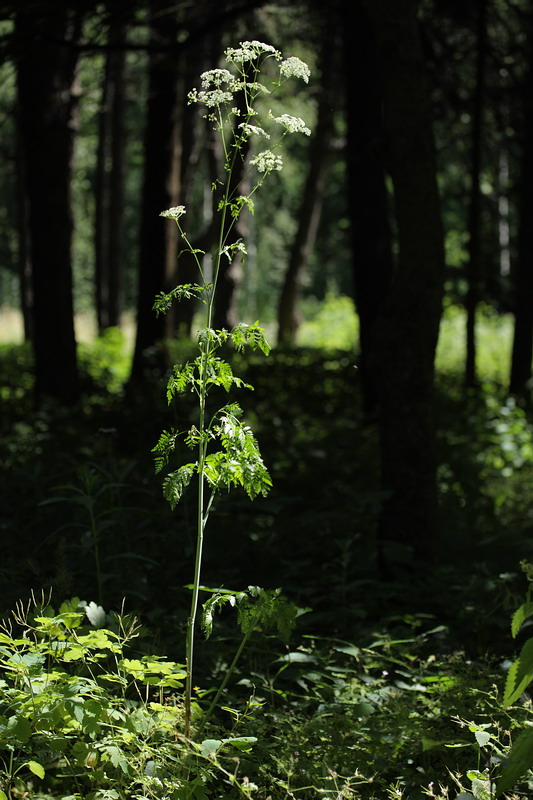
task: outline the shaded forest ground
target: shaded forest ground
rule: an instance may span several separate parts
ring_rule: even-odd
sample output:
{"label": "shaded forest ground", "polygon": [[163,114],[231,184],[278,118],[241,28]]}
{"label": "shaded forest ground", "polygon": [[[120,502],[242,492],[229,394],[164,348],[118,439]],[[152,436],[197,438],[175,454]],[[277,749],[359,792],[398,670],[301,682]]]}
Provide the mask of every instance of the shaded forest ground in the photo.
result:
{"label": "shaded forest ground", "polygon": [[[400,578],[392,583],[379,580],[374,531],[379,505],[376,429],[361,413],[356,359],[351,351],[299,348],[241,360],[236,370],[257,389],[238,393],[275,481],[270,497],[251,503],[236,492],[217,503],[206,547],[203,583],[235,589],[251,584],[282,589],[303,610],[291,648],[297,648],[300,660],[281,675],[272,667],[284,657],[283,645],[257,641],[240,673],[242,692],[253,678],[276,699],[264,723],[280,730],[278,768],[290,771],[285,735],[297,752],[301,781],[305,782],[303,762],[316,763],[318,746],[323,760],[349,772],[363,765],[367,774],[380,768],[383,787],[397,779],[406,786],[445,775],[451,757],[441,742],[454,740],[452,717],[496,719],[494,687],[503,679],[499,663],[513,652],[508,620],[524,599],[527,583],[519,561],[531,559],[533,518],[530,503],[533,457],[532,428],[526,416],[494,381],[484,383],[477,394],[465,397],[459,372],[440,372],[437,384],[441,510],[441,543],[438,559],[424,579],[412,584],[408,548],[388,547]],[[140,614],[151,649],[182,659],[194,540],[194,496],[190,496],[171,514],[163,500],[150,451],[163,427],[173,425],[185,429],[193,418],[192,398],[169,410],[164,399],[164,376],[156,375],[142,394],[122,388],[123,343],[119,334],[111,331],[104,339],[81,348],[85,400],[78,411],[31,407],[31,363],[26,346],[2,346],[0,357],[3,378],[1,391],[2,489],[0,522],[3,542],[1,616],[8,614],[17,601],[50,586],[57,604],[73,595],[117,610],[125,597],[127,609]],[[210,684],[236,635],[231,622],[222,618],[217,645],[200,645],[199,684]],[[362,739],[351,753],[354,730],[338,709],[355,704],[364,718],[371,707],[388,709],[355,726]],[[416,688],[438,680],[440,694],[413,700]],[[174,344],[173,358],[186,359],[188,346]],[[357,658],[357,680],[351,676]]]}
{"label": "shaded forest ground", "polygon": [[[206,549],[205,584],[283,586],[297,602],[314,607],[313,624],[332,613],[338,633],[348,634],[361,620],[387,614],[391,597],[405,609],[448,614],[457,596],[457,613],[465,614],[464,594],[471,592],[474,605],[499,602],[512,590],[520,559],[529,558],[532,518],[527,499],[533,470],[533,448],[528,418],[493,380],[482,385],[479,394],[465,397],[449,353],[459,351],[453,314],[440,349],[447,371],[441,371],[437,384],[441,503],[441,553],[428,580],[428,599],[423,588],[377,582],[374,528],[381,500],[378,489],[376,432],[361,413],[356,358],[349,350],[276,349],[268,359],[253,357],[238,364],[238,369],[256,388],[255,392],[240,391],[239,399],[256,432],[275,483],[270,497],[252,503],[237,494],[221,499]],[[173,607],[190,577],[194,497],[172,513],[165,508],[150,451],[163,427],[187,428],[195,412],[186,398],[170,411],[164,399],[164,376],[158,375],[142,395],[121,387],[128,366],[121,336],[112,330],[105,338],[81,347],[85,394],[83,408],[74,412],[51,408],[31,409],[31,357],[24,346],[2,348],[3,531],[10,548],[2,565],[7,590],[0,605],[5,609],[30,590],[53,584],[59,591],[117,604],[124,595],[142,611]],[[499,370],[506,356],[498,317],[483,322],[493,332],[482,360],[487,371]],[[408,573],[410,553],[399,549],[390,557]],[[187,345],[174,345],[173,360],[187,359]],[[96,547],[99,561],[101,599],[95,575]],[[442,608],[433,588],[441,585]]]}

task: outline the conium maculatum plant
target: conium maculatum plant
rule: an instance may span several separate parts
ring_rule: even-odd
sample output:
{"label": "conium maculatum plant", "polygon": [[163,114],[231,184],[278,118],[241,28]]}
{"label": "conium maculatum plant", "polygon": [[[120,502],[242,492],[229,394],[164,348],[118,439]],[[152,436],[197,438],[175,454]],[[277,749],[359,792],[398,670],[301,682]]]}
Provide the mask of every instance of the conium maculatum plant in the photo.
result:
{"label": "conium maculatum plant", "polygon": [[[254,212],[253,196],[269,175],[283,168],[279,147],[285,136],[291,133],[311,134],[303,119],[286,114],[275,116],[268,107],[268,96],[292,76],[309,82],[309,67],[297,57],[285,58],[273,46],[256,41],[247,41],[225,51],[226,67],[211,70],[201,74],[201,87],[189,93],[189,102],[205,105],[207,119],[211,121],[220,138],[224,159],[223,176],[211,185],[218,198],[218,233],[210,257],[193,247],[184,227],[185,206],[177,206],[161,213],[177,224],[182,251],[192,254],[197,267],[199,283],[177,285],[170,293],[160,293],[153,306],[157,313],[167,312],[174,300],[195,299],[201,301],[205,310],[205,325],[197,334],[198,354],[194,360],[174,366],[166,388],[169,404],[177,394],[192,390],[197,396],[197,422],[188,431],[164,430],[154,450],[157,471],[164,470],[180,436],[194,454],[192,460],[166,475],[162,484],[165,497],[173,509],[192,480],[197,481],[197,537],[192,594],[186,641],[186,684],[185,695],[186,735],[190,736],[194,642],[198,605],[204,536],[214,499],[220,491],[240,486],[252,500],[258,495],[266,495],[271,487],[271,479],[250,426],[243,421],[241,407],[235,402],[226,403],[213,414],[207,415],[206,400],[212,389],[253,388],[233,373],[231,365],[219,355],[223,345],[232,344],[239,352],[248,347],[268,355],[270,349],[260,324],[239,323],[231,330],[214,330],[212,323],[222,259],[240,256],[244,261],[247,252],[244,240],[235,237],[235,225],[245,209]],[[230,598],[260,597],[256,627],[269,622],[261,619],[260,607],[268,608],[272,618],[272,600],[282,601],[278,594],[265,603],[265,592],[254,587],[254,592],[230,594]],[[255,154],[249,156],[256,142],[270,142],[266,149],[255,147]],[[237,166],[244,179],[235,180]],[[251,188],[243,194],[245,184]],[[247,637],[252,627],[248,622]]]}

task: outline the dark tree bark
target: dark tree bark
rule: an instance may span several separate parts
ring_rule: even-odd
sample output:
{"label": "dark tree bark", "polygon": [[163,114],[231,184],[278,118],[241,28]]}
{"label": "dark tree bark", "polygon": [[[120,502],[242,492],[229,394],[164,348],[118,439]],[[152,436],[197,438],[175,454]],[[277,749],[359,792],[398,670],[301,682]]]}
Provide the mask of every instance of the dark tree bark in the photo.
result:
{"label": "dark tree bark", "polygon": [[[145,370],[153,360],[154,348],[158,348],[156,358],[158,367],[165,367],[167,357],[160,345],[166,336],[168,323],[165,316],[156,316],[152,309],[154,300],[157,294],[170,288],[176,250],[176,226],[160,218],[158,214],[175,204],[175,193],[173,183],[177,145],[176,133],[177,83],[178,65],[176,55],[152,51],[150,55],[149,74],[149,95],[144,147],[144,170],[140,230],[140,264],[137,309],[137,330],[130,382],[142,380]],[[167,49],[176,41],[178,26],[174,13],[163,14],[168,5],[161,0],[151,0],[151,44]]]}
{"label": "dark tree bark", "polygon": [[[25,189],[26,183],[24,156],[20,144],[20,138],[18,138],[16,149],[17,190],[17,215],[18,261],[20,296],[21,311],[23,320],[24,340],[29,342],[33,341],[34,333],[33,303],[29,221],[29,212],[27,194]],[[17,129],[20,130],[20,121],[17,121]]]}
{"label": "dark tree bark", "polygon": [[71,162],[74,130],[73,117],[75,102],[72,88],[75,74],[76,56],[73,48],[63,42],[75,42],[79,36],[81,24],[80,14],[61,3],[54,3],[39,18],[24,3],[17,7],[14,41],[16,48],[19,138],[25,180],[32,272],[35,374],[35,386],[37,397],[49,396],[64,404],[75,404],[79,394],[73,312],[71,255],[72,221],[70,198]]}
{"label": "dark tree bark", "polygon": [[344,29],[344,73],[346,78],[348,198],[351,226],[355,299],[359,320],[359,344],[360,348],[358,366],[362,389],[364,410],[368,414],[375,412],[377,401],[376,389],[369,365],[370,349],[374,326],[384,298],[389,290],[392,274],[392,259],[388,201],[385,180],[383,114],[383,100],[379,71],[377,47],[373,30],[359,0],[346,6],[347,13]]}
{"label": "dark tree bark", "polygon": [[309,152],[309,168],[306,179],[295,238],[291,249],[288,266],[285,274],[278,304],[278,344],[294,344],[300,322],[298,310],[302,279],[317,236],[331,155],[331,141],[334,129],[335,86],[338,74],[335,70],[334,55],[337,50],[334,32],[330,24],[323,42],[323,50],[321,58],[321,85],[318,103],[317,120]]}
{"label": "dark tree bark", "polygon": [[96,174],[95,247],[97,325],[100,333],[108,327],[120,325],[123,302],[124,190],[125,153],[126,145],[125,116],[126,97],[125,51],[114,47],[124,42],[126,29],[122,20],[111,16],[109,28],[109,43],[111,47],[107,54],[103,84],[99,126],[99,139]]}
{"label": "dark tree bark", "polygon": [[476,363],[476,312],[480,297],[481,269],[481,182],[485,73],[487,42],[487,0],[478,0],[476,74],[472,113],[471,176],[470,202],[468,220],[469,236],[467,272],[468,285],[465,303],[467,317],[466,330],[466,351],[465,382],[466,388],[474,388],[477,382]]}
{"label": "dark tree bark", "polygon": [[371,365],[378,394],[382,484],[385,497],[378,530],[383,554],[389,541],[409,548],[415,559],[428,561],[432,557],[437,540],[437,497],[433,394],[434,360],[440,321],[444,266],[443,237],[432,134],[430,101],[416,13],[417,0],[365,0],[364,6],[375,29],[382,77],[385,129],[388,164],[393,186],[397,231],[398,259],[392,283],[374,326]]}
{"label": "dark tree bark", "polygon": [[519,210],[519,234],[517,259],[513,269],[514,309],[515,323],[513,341],[510,383],[510,392],[518,396],[524,404],[529,404],[531,399],[531,387],[533,348],[533,226],[530,222],[533,218],[533,37],[533,4],[530,3],[527,16],[527,29],[528,62],[523,91],[524,127],[523,132],[521,178],[521,190]]}

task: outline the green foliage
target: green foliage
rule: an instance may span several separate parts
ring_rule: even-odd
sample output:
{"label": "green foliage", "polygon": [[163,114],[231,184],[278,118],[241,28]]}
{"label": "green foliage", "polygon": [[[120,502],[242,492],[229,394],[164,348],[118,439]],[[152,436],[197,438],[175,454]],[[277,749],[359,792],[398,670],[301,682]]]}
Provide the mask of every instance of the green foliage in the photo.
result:
{"label": "green foliage", "polygon": [[355,350],[357,344],[359,325],[353,300],[345,295],[337,296],[332,293],[328,293],[323,301],[319,302],[308,300],[304,307],[304,314],[305,320],[300,327],[298,333],[298,343],[303,346],[319,347],[328,350]]}

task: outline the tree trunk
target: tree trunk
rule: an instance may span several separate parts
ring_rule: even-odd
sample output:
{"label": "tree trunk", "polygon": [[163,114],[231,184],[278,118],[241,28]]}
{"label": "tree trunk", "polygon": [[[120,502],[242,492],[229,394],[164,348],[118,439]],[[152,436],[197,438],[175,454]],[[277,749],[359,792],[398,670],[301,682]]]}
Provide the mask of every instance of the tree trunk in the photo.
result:
{"label": "tree trunk", "polygon": [[[157,214],[175,204],[175,189],[172,185],[172,179],[175,175],[175,163],[177,147],[176,133],[177,77],[178,68],[176,56],[153,51],[150,55],[149,76],[149,96],[144,147],[144,170],[140,230],[140,264],[137,309],[137,330],[132,368],[130,380],[136,382],[142,379],[147,368],[155,361],[154,367],[164,368],[167,359],[161,345],[167,333],[168,325],[165,315],[157,317],[153,311],[153,303],[157,294],[170,288],[176,250],[176,226],[166,223]],[[167,6],[162,0],[151,0],[151,41],[154,46],[170,48],[176,40],[178,27],[173,12],[163,14]]]}
{"label": "tree trunk", "polygon": [[437,494],[433,394],[434,360],[440,320],[444,268],[443,237],[431,124],[431,109],[416,13],[417,0],[365,0],[365,7],[375,29],[382,75],[385,129],[388,164],[393,186],[397,229],[398,261],[390,290],[381,307],[373,332],[371,364],[378,395],[382,485],[384,498],[378,531],[382,553],[386,558],[389,545],[408,551],[415,560],[430,561],[437,542]]}
{"label": "tree trunk", "polygon": [[527,30],[528,62],[523,91],[524,125],[521,176],[521,191],[519,211],[519,234],[517,259],[513,270],[514,308],[515,324],[513,341],[509,392],[518,396],[525,405],[529,404],[531,397],[531,370],[533,354],[533,227],[531,223],[533,216],[533,26],[533,4],[530,3],[527,18]]}
{"label": "tree trunk", "polygon": [[346,79],[348,198],[351,226],[355,299],[359,320],[359,355],[358,366],[363,396],[364,413],[371,414],[376,410],[377,394],[369,364],[370,349],[374,325],[382,303],[389,289],[392,276],[392,255],[384,161],[383,101],[379,72],[377,47],[373,30],[359,0],[347,5],[348,12],[344,29],[344,71]]}
{"label": "tree trunk", "polygon": [[[96,276],[96,303],[98,329],[101,333],[107,327],[120,325],[123,300],[124,197],[124,170],[126,141],[125,126],[125,51],[110,49],[106,58],[99,126],[99,139],[96,174],[95,252]],[[122,21],[111,18],[109,32],[109,43],[111,47],[124,41],[126,29]]]}
{"label": "tree trunk", "polygon": [[468,225],[469,223],[469,237],[467,273],[468,286],[465,303],[467,317],[466,330],[466,351],[465,384],[467,388],[474,388],[477,382],[476,359],[476,340],[475,335],[477,306],[480,298],[481,266],[481,181],[483,126],[483,107],[485,88],[485,69],[487,42],[487,27],[486,22],[487,0],[478,0],[476,78],[472,115],[471,172],[471,187]]}
{"label": "tree trunk", "polygon": [[79,395],[73,312],[71,253],[72,223],[70,196],[74,101],[72,87],[75,73],[76,57],[73,49],[66,41],[76,42],[80,32],[81,22],[80,15],[54,3],[37,23],[31,10],[22,3],[16,14],[15,43],[20,49],[17,60],[18,119],[21,154],[24,164],[32,272],[35,374],[35,386],[37,397],[49,396],[64,404],[75,404]]}
{"label": "tree trunk", "polygon": [[334,71],[335,36],[331,29],[324,38],[321,60],[321,84],[317,114],[317,120],[309,154],[309,168],[305,185],[296,234],[291,250],[278,305],[278,344],[294,344],[300,322],[298,307],[302,278],[315,243],[320,221],[323,195],[325,190],[331,153],[331,140],[334,129],[334,90],[338,72]]}
{"label": "tree trunk", "polygon": [[[26,173],[23,154],[19,136],[16,147],[17,195],[18,269],[19,273],[20,303],[23,321],[24,339],[27,343],[33,341],[34,335],[33,301],[32,290],[32,276],[30,248],[29,214],[28,201],[26,190]],[[21,130],[19,118],[17,120],[17,130]]]}

